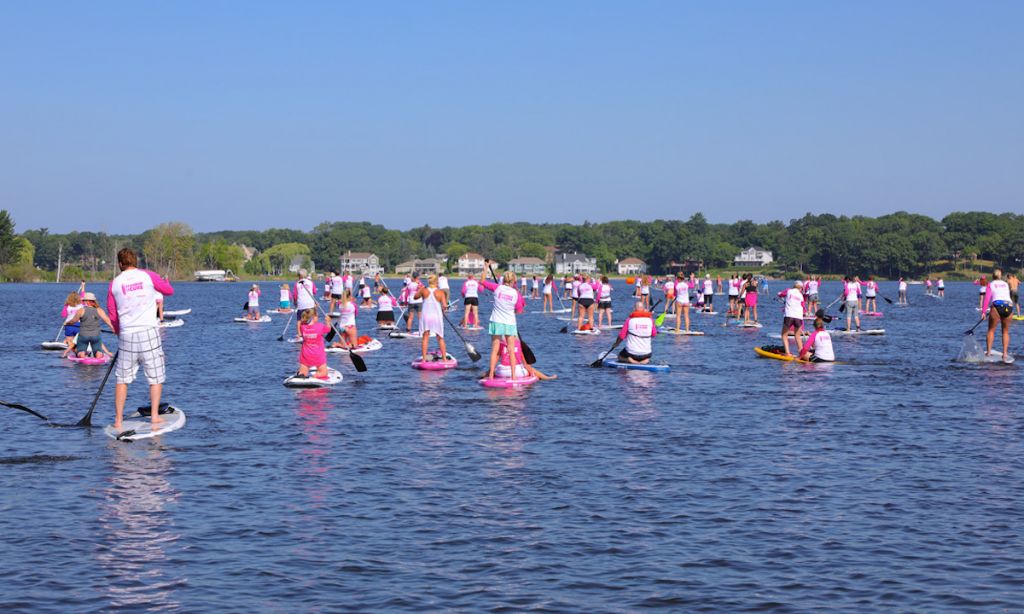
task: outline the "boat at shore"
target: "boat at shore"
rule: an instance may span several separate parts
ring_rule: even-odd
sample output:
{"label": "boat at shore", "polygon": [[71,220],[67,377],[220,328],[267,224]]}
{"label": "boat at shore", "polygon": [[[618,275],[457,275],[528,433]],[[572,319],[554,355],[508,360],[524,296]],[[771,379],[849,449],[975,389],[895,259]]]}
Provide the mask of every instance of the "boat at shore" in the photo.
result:
{"label": "boat at shore", "polygon": [[231,270],[198,270],[194,272],[195,280],[202,282],[210,282],[217,281],[221,282],[228,281],[238,281],[238,279]]}

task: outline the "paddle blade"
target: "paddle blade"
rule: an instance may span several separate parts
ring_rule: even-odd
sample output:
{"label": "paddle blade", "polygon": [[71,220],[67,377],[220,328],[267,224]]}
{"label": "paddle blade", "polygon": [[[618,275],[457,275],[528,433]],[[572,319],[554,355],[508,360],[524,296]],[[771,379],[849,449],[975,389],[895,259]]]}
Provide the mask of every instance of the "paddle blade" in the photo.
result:
{"label": "paddle blade", "polygon": [[349,357],[357,372],[367,372],[367,367],[362,357],[356,353],[350,350]]}
{"label": "paddle blade", "polygon": [[845,302],[840,305],[839,310],[841,313],[846,311],[846,306]]}
{"label": "paddle blade", "polygon": [[559,333],[564,334],[565,334],[569,331],[568,330],[567,326],[563,326],[559,331]]}
{"label": "paddle blade", "polygon": [[336,328],[332,327],[328,334],[325,337],[325,342],[330,343],[333,339],[334,338],[336,333]]}
{"label": "paddle blade", "polygon": [[667,312],[664,312],[655,318],[655,326],[660,328],[663,324],[667,314]]}
{"label": "paddle blade", "polygon": [[11,403],[0,401],[0,406],[5,406],[10,408],[19,410],[24,411],[37,417],[43,420],[48,422],[49,419],[35,411],[23,405],[15,403]]}
{"label": "paddle blade", "polygon": [[465,348],[467,353],[472,361],[475,362],[480,361],[482,357],[479,352],[477,352],[474,346],[470,343],[466,341]]}
{"label": "paddle blade", "polygon": [[883,296],[882,298],[889,304],[893,304],[893,301],[887,297]]}
{"label": "paddle blade", "polygon": [[536,358],[532,350],[520,336],[520,343],[522,350],[523,356],[528,365],[529,364],[532,365],[536,363]]}
{"label": "paddle blade", "polygon": [[249,304],[247,300],[243,305],[241,309],[244,311],[247,311],[249,307]]}

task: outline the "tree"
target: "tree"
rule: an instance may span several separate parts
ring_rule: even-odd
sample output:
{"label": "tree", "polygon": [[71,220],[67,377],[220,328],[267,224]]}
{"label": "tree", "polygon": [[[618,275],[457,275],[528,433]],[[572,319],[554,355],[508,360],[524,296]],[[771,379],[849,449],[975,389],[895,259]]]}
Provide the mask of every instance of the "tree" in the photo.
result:
{"label": "tree", "polygon": [[7,210],[0,210],[0,265],[5,265],[14,263],[18,261],[22,246],[14,232],[15,225]]}
{"label": "tree", "polygon": [[191,228],[186,224],[179,222],[170,222],[161,224],[145,233],[146,237],[143,246],[143,253],[145,257],[147,267],[154,270],[171,279],[178,279],[182,273],[191,273],[193,266],[194,237]]}

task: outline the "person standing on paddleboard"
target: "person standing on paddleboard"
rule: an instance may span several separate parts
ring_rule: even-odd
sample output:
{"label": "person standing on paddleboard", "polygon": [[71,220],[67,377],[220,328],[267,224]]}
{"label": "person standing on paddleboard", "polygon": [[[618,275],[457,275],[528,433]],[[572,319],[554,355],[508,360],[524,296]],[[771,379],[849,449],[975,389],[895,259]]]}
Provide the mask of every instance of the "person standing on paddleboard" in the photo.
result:
{"label": "person standing on paddleboard", "polygon": [[549,275],[544,279],[543,290],[543,312],[554,311],[553,306],[553,296],[556,291],[554,279],[553,275]]}
{"label": "person standing on paddleboard", "polygon": [[118,335],[119,349],[114,367],[116,372],[114,428],[120,430],[129,385],[133,382],[141,363],[150,388],[151,412],[151,424],[156,427],[163,421],[158,414],[163,385],[166,378],[165,358],[156,313],[156,292],[166,296],[173,296],[174,290],[170,283],[154,272],[137,268],[138,264],[135,252],[129,248],[123,248],[117,254],[118,263],[121,273],[113,279],[108,289],[107,306],[112,330]]}
{"label": "person standing on paddleboard", "polygon": [[439,350],[437,360],[446,361],[448,356],[444,336],[444,312],[447,305],[445,293],[438,286],[438,275],[431,274],[428,278],[427,287],[421,287],[417,292],[417,296],[422,302],[422,312],[419,323],[419,329],[422,336],[421,343],[421,358],[424,363],[429,362],[428,351],[428,346],[431,333],[437,337]]}
{"label": "person standing on paddleboard", "polygon": [[[589,274],[583,274],[577,290],[579,313],[577,324],[577,330],[586,330],[595,328],[594,314],[596,302],[595,299],[595,293],[600,290],[600,286],[591,280]],[[584,328],[585,322],[590,328]]]}
{"label": "person standing on paddleboard", "polygon": [[825,323],[822,318],[816,317],[813,324],[814,330],[800,351],[799,359],[814,362],[835,362],[835,356],[830,335],[825,328]]}
{"label": "person standing on paddleboard", "polygon": [[690,332],[690,322],[689,311],[690,303],[689,288],[689,283],[682,272],[679,272],[674,286],[675,292],[675,333],[681,333],[680,325],[682,320],[685,324],[685,331]]}
{"label": "person standing on paddleboard", "polygon": [[784,315],[781,335],[784,349],[784,355],[790,356],[789,341],[790,333],[794,336],[797,348],[800,348],[800,337],[803,325],[804,303],[802,288],[803,284],[799,281],[795,281],[793,287],[778,294],[784,301]]}
{"label": "person standing on paddleboard", "polygon": [[344,292],[344,280],[341,274],[332,271],[326,276],[325,284],[329,284],[330,288],[328,313],[335,313],[338,304],[341,300]]}
{"label": "person standing on paddleboard", "polygon": [[[515,288],[516,284],[516,274],[511,271],[506,271],[503,276],[501,285],[487,279],[481,281],[485,288],[492,291],[494,295],[493,305],[488,330],[492,340],[492,345],[487,379],[493,379],[499,356],[500,346],[502,342],[509,346],[510,340],[518,337],[516,314],[522,312],[525,305],[525,301]],[[516,366],[518,362],[513,351],[510,358],[511,379],[516,379]],[[485,259],[485,270],[490,270],[490,261]]]}
{"label": "person standing on paddleboard", "polygon": [[418,294],[423,285],[420,281],[420,276],[418,272],[413,272],[410,280],[406,287],[407,317],[406,327],[408,332],[412,332],[413,321],[417,317],[422,317],[422,304],[423,300]]}
{"label": "person standing on paddleboard", "polygon": [[844,279],[843,298],[845,302],[845,307],[847,323],[846,328],[847,331],[853,330],[850,325],[856,323],[856,330],[860,331],[861,325],[859,314],[859,300],[861,291],[859,283],[847,276]]}
{"label": "person standing on paddleboard", "polygon": [[626,346],[618,355],[620,361],[637,364],[648,364],[652,356],[652,340],[657,334],[657,328],[651,313],[647,309],[642,302],[637,301],[634,306],[633,312],[628,316],[623,325],[618,336],[619,341],[626,340]]}
{"label": "person standing on paddleboard", "polygon": [[388,287],[384,285],[379,286],[380,294],[377,300],[377,308],[376,321],[380,327],[393,327],[395,322],[394,309],[396,305],[396,301],[390,294]]}
{"label": "person standing on paddleboard", "polygon": [[[758,323],[758,313],[757,309],[758,299],[758,283],[752,273],[746,273],[746,281],[744,285],[744,303],[745,307],[744,312],[744,324]],[[753,314],[753,318],[751,321],[751,314]]]}
{"label": "person standing on paddleboard", "polygon": [[607,276],[603,275],[600,279],[599,294],[597,310],[598,329],[602,324],[607,316],[607,326],[612,326],[612,286],[609,281]]}
{"label": "person standing on paddleboard", "polygon": [[[944,283],[944,279],[940,277],[937,281],[937,294],[940,298],[944,297],[945,288]],[[1011,275],[1011,278],[1015,278],[1015,277]]]}
{"label": "person standing on paddleboard", "polygon": [[280,286],[279,299],[279,303],[278,312],[290,312],[292,304],[288,284],[283,284]]}
{"label": "person standing on paddleboard", "polygon": [[260,290],[258,284],[252,284],[247,296],[247,319],[257,321],[261,318],[259,307]]}
{"label": "person standing on paddleboard", "polygon": [[908,305],[907,296],[907,291],[908,285],[904,278],[900,277],[898,283],[898,305]]}
{"label": "person standing on paddleboard", "polygon": [[974,282],[976,284],[979,286],[979,303],[978,310],[984,313],[984,302],[987,289],[988,282],[986,277],[982,275],[982,277]]}
{"label": "person standing on paddleboard", "polygon": [[474,275],[470,273],[463,285],[461,291],[464,303],[464,315],[460,325],[464,328],[468,328],[478,326],[480,321],[479,314],[479,282],[475,280]]}
{"label": "person standing on paddleboard", "polygon": [[996,327],[1002,325],[1002,357],[1004,362],[1009,362],[1010,325],[1012,321],[1013,305],[1009,284],[1003,279],[1001,270],[997,269],[993,273],[993,280],[986,284],[986,292],[983,298],[982,307],[982,317],[988,317],[988,328],[986,338],[986,356],[991,355]]}
{"label": "person standing on paddleboard", "polygon": [[1016,314],[1019,318],[1020,314],[1019,287],[1019,280],[1015,274],[1010,274],[1007,279],[1007,283],[1009,287],[1011,300],[1016,310]]}
{"label": "person standing on paddleboard", "polygon": [[[298,272],[298,279],[294,285],[292,291],[292,301],[297,311],[301,312],[310,309],[316,309],[317,305],[315,300],[317,290],[314,282],[308,278],[308,271],[304,268],[300,268]],[[296,318],[296,333],[298,337],[302,338],[301,325],[300,320]]]}
{"label": "person standing on paddleboard", "polygon": [[713,306],[713,298],[714,294],[713,283],[710,274],[706,274],[703,284],[704,311],[709,312],[714,311]]}
{"label": "person standing on paddleboard", "polygon": [[864,284],[865,300],[865,312],[874,313],[878,312],[877,305],[877,292],[879,288],[878,284],[874,280],[873,276],[868,276],[868,281]]}

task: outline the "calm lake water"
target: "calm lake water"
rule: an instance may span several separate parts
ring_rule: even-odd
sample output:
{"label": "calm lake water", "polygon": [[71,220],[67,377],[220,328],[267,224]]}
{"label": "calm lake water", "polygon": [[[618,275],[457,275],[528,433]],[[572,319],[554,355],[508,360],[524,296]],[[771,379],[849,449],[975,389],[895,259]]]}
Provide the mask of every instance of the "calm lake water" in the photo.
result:
{"label": "calm lake water", "polygon": [[[297,347],[277,340],[286,318],[257,326],[231,323],[245,299],[245,284],[178,284],[167,308],[193,308],[183,327],[164,331],[170,372],[164,398],[187,411],[188,426],[157,441],[115,444],[100,431],[113,418],[112,383],[103,394],[92,429],[50,428],[26,413],[0,408],[0,609],[88,612],[118,608],[193,611],[607,611],[672,610],[1020,611],[1024,606],[1024,482],[1021,366],[953,363],[977,314],[977,287],[950,283],[944,300],[923,297],[923,286],[911,286],[911,307],[883,306],[885,336],[835,340],[840,365],[801,365],[757,358],[753,352],[781,323],[780,305],[762,296],[763,331],[723,327],[721,317],[693,316],[704,337],[658,337],[655,358],[672,363],[671,374],[622,372],[585,366],[612,343],[611,334],[581,339],[557,333],[564,321],[531,312],[520,319],[523,337],[557,380],[514,392],[484,390],[475,381],[483,364],[472,366],[454,335],[448,342],[463,368],[443,374],[411,370],[419,341],[383,339],[384,350],[364,356],[370,371],[358,375],[342,355],[329,358],[346,380],[333,389],[297,392],[280,384],[296,367]],[[73,285],[0,285],[0,400],[23,403],[59,422],[75,422],[85,413],[105,368],[75,366],[37,347],[56,333],[63,298]],[[132,385],[129,407],[147,402],[145,380]],[[618,314],[627,312],[626,287],[616,283]],[[490,344],[477,332],[470,337],[484,353]],[[833,299],[840,285],[828,282],[822,296]],[[883,284],[883,293],[895,299],[894,284]],[[1021,351],[1022,327],[1010,347]]]}

